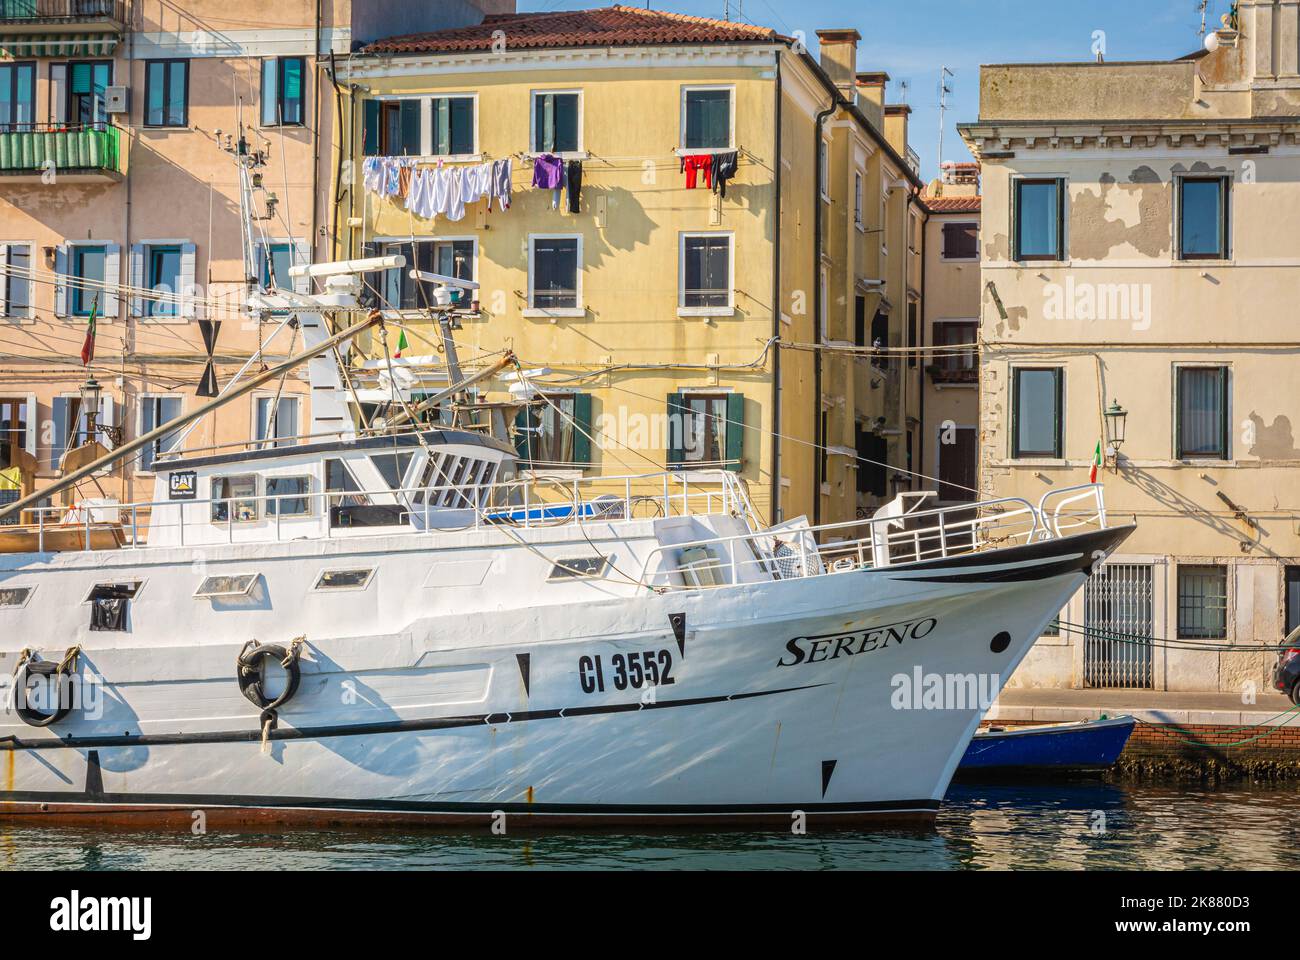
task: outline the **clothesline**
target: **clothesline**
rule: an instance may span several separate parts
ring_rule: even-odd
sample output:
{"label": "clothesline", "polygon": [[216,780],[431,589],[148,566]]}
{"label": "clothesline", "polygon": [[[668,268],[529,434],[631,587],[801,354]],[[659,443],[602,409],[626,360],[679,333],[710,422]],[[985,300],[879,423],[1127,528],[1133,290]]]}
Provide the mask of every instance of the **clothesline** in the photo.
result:
{"label": "clothesline", "polygon": [[[464,219],[466,205],[487,198],[489,212],[494,199],[503,212],[509,208],[514,184],[513,157],[468,164],[445,164],[441,159],[432,167],[424,158],[373,156],[364,159],[362,167],[363,185],[366,190],[399,202],[412,215],[429,221],[441,216],[452,222]],[[567,211],[579,213],[584,161],[550,153],[533,156],[531,187],[552,191],[551,208],[560,209],[562,192],[567,198]],[[727,181],[735,177],[739,166],[739,150],[717,153],[684,154],[678,159],[686,189],[695,189],[700,181],[713,192],[725,198]]]}

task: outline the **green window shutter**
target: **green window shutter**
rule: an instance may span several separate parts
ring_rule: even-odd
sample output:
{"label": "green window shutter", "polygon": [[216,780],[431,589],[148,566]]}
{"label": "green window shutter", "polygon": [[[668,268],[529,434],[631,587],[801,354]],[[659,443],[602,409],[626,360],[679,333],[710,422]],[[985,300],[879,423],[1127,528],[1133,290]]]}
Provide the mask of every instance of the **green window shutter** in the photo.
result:
{"label": "green window shutter", "polygon": [[380,155],[380,102],[375,100],[364,100],[363,104],[364,112],[364,126],[363,155],[368,156]]}
{"label": "green window shutter", "polygon": [[573,417],[575,422],[574,437],[574,462],[580,464],[590,464],[592,455],[591,427],[592,401],[592,395],[585,393],[575,393],[573,397]]}
{"label": "green window shutter", "polygon": [[401,155],[420,155],[422,148],[422,101],[413,99],[401,100],[400,111],[400,118],[403,141]]}
{"label": "green window shutter", "polygon": [[684,395],[680,393],[670,393],[667,398],[667,410],[668,418],[666,463],[670,465],[683,463],[685,459],[684,438],[688,410]]}
{"label": "green window shutter", "polygon": [[515,447],[519,460],[526,465],[531,464],[531,457],[529,451],[529,439],[532,435],[527,429],[529,425],[529,408],[525,406],[517,412],[515,419]]}
{"label": "green window shutter", "polygon": [[725,469],[739,472],[743,466],[744,428],[744,394],[732,393],[727,396],[727,417],[725,441]]}

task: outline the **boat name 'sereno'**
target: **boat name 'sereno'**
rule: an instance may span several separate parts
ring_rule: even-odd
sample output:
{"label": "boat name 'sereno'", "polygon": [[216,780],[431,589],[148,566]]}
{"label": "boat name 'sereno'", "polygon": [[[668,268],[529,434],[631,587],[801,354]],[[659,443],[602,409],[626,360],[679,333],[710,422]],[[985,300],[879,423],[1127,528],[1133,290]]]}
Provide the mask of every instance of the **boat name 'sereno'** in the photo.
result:
{"label": "boat name 'sereno'", "polygon": [[776,665],[784,667],[835,660],[842,655],[849,656],[881,650],[893,643],[902,644],[906,639],[919,640],[930,634],[937,625],[937,619],[932,617],[869,628],[851,633],[792,638],[786,645],[790,660],[784,654]]}

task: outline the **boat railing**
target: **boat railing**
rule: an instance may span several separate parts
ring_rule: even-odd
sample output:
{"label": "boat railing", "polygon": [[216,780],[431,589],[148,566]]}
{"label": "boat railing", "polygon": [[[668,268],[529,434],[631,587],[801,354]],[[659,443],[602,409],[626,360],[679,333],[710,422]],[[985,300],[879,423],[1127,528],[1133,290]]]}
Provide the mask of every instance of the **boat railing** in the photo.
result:
{"label": "boat railing", "polygon": [[[676,589],[721,586],[761,579],[793,579],[939,559],[1063,537],[1088,526],[1106,527],[1102,486],[1090,484],[1049,492],[1035,506],[1022,497],[1011,497],[937,508],[905,514],[702,539],[657,546],[643,560],[640,582],[657,588]],[[1091,500],[1095,510],[1063,512],[1066,505]]]}
{"label": "boat railing", "polygon": [[275,541],[316,537],[468,529],[505,525],[528,528],[610,520],[637,520],[724,513],[743,518],[751,530],[760,525],[743,481],[727,470],[571,478],[541,475],[487,483],[454,483],[384,489],[319,490],[188,500],[155,500],[127,503],[93,500],[72,506],[32,508],[36,523],[28,525],[35,536],[38,553],[54,546],[54,533],[82,532],[78,547],[86,550],[104,538],[91,536],[108,528],[120,534],[121,547]]}

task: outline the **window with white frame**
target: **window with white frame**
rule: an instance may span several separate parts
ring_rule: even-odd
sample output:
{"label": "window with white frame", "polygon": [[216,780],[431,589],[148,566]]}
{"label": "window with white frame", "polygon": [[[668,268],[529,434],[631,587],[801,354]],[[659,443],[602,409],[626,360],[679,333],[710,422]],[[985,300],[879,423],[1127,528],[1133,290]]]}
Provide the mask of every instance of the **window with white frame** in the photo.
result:
{"label": "window with white frame", "polygon": [[733,306],[733,255],[734,235],[728,232],[701,232],[680,234],[679,265],[679,307],[685,311],[698,310],[709,311],[730,310]]}
{"label": "window with white frame", "polygon": [[299,412],[299,398],[295,396],[281,396],[277,402],[274,396],[259,396],[254,399],[255,416],[254,439],[257,443],[256,449],[290,446],[294,445],[298,436]]}
{"label": "window with white frame", "polygon": [[363,156],[427,156],[460,157],[476,155],[477,149],[477,96],[471,92],[424,97],[401,97],[365,100],[363,110]]}
{"label": "window with white frame", "polygon": [[863,215],[862,196],[863,182],[862,173],[855,173],[854,184],[854,225],[860,228],[864,227]]}
{"label": "window with white frame", "polygon": [[193,317],[195,313],[195,285],[197,253],[196,245],[184,239],[169,240],[152,240],[132,245],[130,249],[130,271],[133,294],[131,301],[131,315],[164,322]]}
{"label": "window with white frame", "polygon": [[[407,268],[386,270],[368,277],[367,292],[379,291],[383,301],[373,304],[388,309],[421,309],[429,307],[434,301],[434,283],[415,280],[410,277],[410,268],[465,280],[475,280],[477,241],[474,237],[456,238],[417,238],[413,241],[379,241],[366,245],[368,256],[402,255],[406,258]],[[452,288],[452,303],[463,305],[473,298],[472,292],[462,288]]]}
{"label": "window with white frame", "polygon": [[734,103],[734,88],[727,86],[689,86],[682,89],[681,146],[684,150],[728,150],[734,147],[733,107]]}
{"label": "window with white frame", "polygon": [[539,90],[532,92],[532,110],[530,147],[533,153],[560,154],[582,151],[582,100],[580,91]]}
{"label": "window with white frame", "polygon": [[3,317],[11,318],[29,318],[31,314],[31,293],[32,285],[31,262],[31,243],[2,243],[0,247],[0,264],[4,265],[0,273],[0,296]]}
{"label": "window with white frame", "polygon": [[[183,402],[180,395],[162,395],[146,394],[141,397],[138,424],[138,436],[142,436],[181,415]],[[178,438],[178,431],[171,431],[142,448],[138,457],[137,468],[140,472],[153,472],[156,457],[161,453],[169,451]]]}
{"label": "window with white frame", "polygon": [[581,268],[582,238],[578,236],[532,235],[529,239],[529,277],[528,300],[529,309],[544,312],[561,310],[570,311],[581,311]]}

